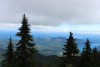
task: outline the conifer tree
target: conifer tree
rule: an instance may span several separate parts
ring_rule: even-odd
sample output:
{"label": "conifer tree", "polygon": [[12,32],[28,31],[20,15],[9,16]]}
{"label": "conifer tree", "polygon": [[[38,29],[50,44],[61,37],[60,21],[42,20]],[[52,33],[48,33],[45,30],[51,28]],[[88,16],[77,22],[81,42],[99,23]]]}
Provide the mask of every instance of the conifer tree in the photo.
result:
{"label": "conifer tree", "polygon": [[94,61],[93,65],[94,64],[93,66],[96,67],[98,66],[98,52],[96,47],[95,45],[95,49],[94,47],[92,53],[92,58]]}
{"label": "conifer tree", "polygon": [[4,55],[6,59],[4,60],[2,60],[2,66],[5,67],[14,67],[12,66],[13,64],[13,50],[14,52],[13,47],[11,36],[10,38],[10,42],[8,42],[8,46],[6,52],[6,54],[2,54],[3,57]]}
{"label": "conifer tree", "polygon": [[[14,56],[16,56],[14,60],[16,61],[14,63],[16,67],[35,67],[34,60],[33,62],[34,56],[32,55],[36,52],[40,52],[33,47],[37,44],[33,43],[32,43],[34,38],[32,38],[33,36],[29,34],[31,29],[30,30],[28,26],[31,26],[29,25],[28,25],[28,21],[26,17],[25,18],[25,14],[24,14],[22,22],[22,27],[21,27],[17,30],[20,30],[20,32],[16,32],[18,33],[15,35],[21,37],[21,41],[20,39],[19,41],[16,45],[18,46],[15,52],[14,51]],[[30,43],[30,41],[31,41],[31,42]]]}
{"label": "conifer tree", "polygon": [[[83,50],[82,55],[82,57],[80,59],[80,65],[79,63],[80,66],[78,67],[82,66],[80,67],[91,67],[91,65],[93,61],[91,57],[92,53],[92,49],[90,48],[90,44],[88,43],[90,43],[87,37],[87,40],[85,44],[86,46],[83,48],[86,50]],[[85,47],[86,47],[86,48],[85,49]]]}
{"label": "conifer tree", "polygon": [[[67,64],[63,66],[66,67],[66,65],[71,64],[73,65],[72,62],[76,59],[73,58],[75,55],[76,54],[80,53],[79,52],[79,49],[77,49],[77,43],[75,43],[75,40],[72,35],[74,35],[70,32],[69,38],[65,40],[67,40],[68,41],[64,43],[67,43],[65,44],[64,45],[65,48],[61,48],[66,51],[62,53],[64,54],[63,55],[67,56],[63,58],[64,62],[64,64]],[[72,58],[72,53],[73,55],[73,56]],[[74,59],[73,61],[72,59],[73,59]],[[67,61],[67,62],[66,63],[66,61]],[[61,65],[61,67],[62,67],[62,66]]]}
{"label": "conifer tree", "polygon": [[98,51],[98,67],[100,67],[100,51]]}
{"label": "conifer tree", "polygon": [[85,64],[86,60],[85,62],[86,56],[86,54],[84,49],[83,47],[83,52],[79,55],[81,55],[79,59],[79,61],[77,65],[77,67],[85,67]]}
{"label": "conifer tree", "polygon": [[92,49],[90,48],[90,44],[88,43],[90,43],[87,37],[87,42],[85,43],[86,47],[85,45],[86,49],[85,47],[86,51],[87,64],[88,67],[91,66],[91,62],[93,62],[92,57],[91,59],[92,53]]}

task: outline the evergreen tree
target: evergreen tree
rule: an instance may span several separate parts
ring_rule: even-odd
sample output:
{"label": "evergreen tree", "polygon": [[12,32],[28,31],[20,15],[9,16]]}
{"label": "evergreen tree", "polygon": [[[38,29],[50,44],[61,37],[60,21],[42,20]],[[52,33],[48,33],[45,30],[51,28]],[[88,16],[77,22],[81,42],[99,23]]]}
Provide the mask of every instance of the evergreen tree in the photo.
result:
{"label": "evergreen tree", "polygon": [[[61,48],[67,52],[63,52],[63,56],[65,55],[67,57],[63,57],[62,61],[63,59],[64,63],[63,62],[64,66],[65,67],[66,67],[66,65],[70,64],[74,65],[75,61],[74,63],[75,59],[74,60],[75,54],[78,54],[79,53],[79,49],[77,49],[77,43],[75,43],[75,40],[72,35],[74,35],[70,32],[69,38],[65,40],[67,40],[68,41],[64,43],[67,43],[63,46],[66,48]],[[73,53],[73,58],[72,56]],[[74,62],[73,64],[71,63]],[[72,59],[73,59],[73,60],[72,61]],[[62,66],[61,65],[61,67],[62,67]]]}
{"label": "evergreen tree", "polygon": [[13,50],[14,52],[13,47],[11,36],[10,38],[10,42],[8,42],[8,46],[6,52],[6,54],[2,54],[3,57],[4,55],[6,59],[4,60],[2,60],[2,66],[5,67],[14,67],[12,66],[13,60]]}
{"label": "evergreen tree", "polygon": [[94,47],[92,53],[92,58],[94,61],[94,65],[92,66],[97,67],[98,67],[98,52],[96,47],[95,45],[95,49]]}
{"label": "evergreen tree", "polygon": [[[81,67],[91,67],[93,60],[92,60],[91,55],[92,55],[92,49],[90,48],[90,44],[89,43],[90,43],[87,37],[87,40],[85,44],[86,46],[83,48],[82,57],[80,59],[79,67],[81,66]],[[85,48],[86,47],[86,48]],[[84,50],[85,49],[85,50]]]}
{"label": "evergreen tree", "polygon": [[[34,38],[32,38],[33,36],[29,34],[30,32],[30,30],[28,26],[31,26],[29,25],[28,25],[28,21],[26,17],[25,18],[25,13],[22,21],[22,27],[21,27],[17,30],[20,30],[20,32],[17,32],[16,36],[17,36],[21,37],[21,41],[20,39],[19,41],[16,45],[18,46],[15,52],[14,51],[14,56],[16,56],[14,60],[16,61],[14,63],[16,67],[35,67],[34,60],[33,62],[34,56],[32,55],[36,52],[40,52],[33,47],[34,46],[37,44],[33,43],[32,43]],[[31,42],[30,43],[30,41],[31,41]]]}
{"label": "evergreen tree", "polygon": [[88,67],[91,66],[91,61],[93,64],[93,61],[91,57],[92,53],[92,49],[90,48],[90,44],[88,43],[90,43],[87,37],[87,42],[85,43],[86,47],[85,45],[86,49],[85,47],[86,51],[86,59],[87,57],[86,61],[87,59],[87,64],[86,64]]}
{"label": "evergreen tree", "polygon": [[98,67],[100,67],[100,51],[98,51]]}
{"label": "evergreen tree", "polygon": [[80,56],[79,61],[77,65],[77,67],[85,67],[86,58],[86,54],[84,49],[83,47],[83,51],[80,55],[82,56]]}

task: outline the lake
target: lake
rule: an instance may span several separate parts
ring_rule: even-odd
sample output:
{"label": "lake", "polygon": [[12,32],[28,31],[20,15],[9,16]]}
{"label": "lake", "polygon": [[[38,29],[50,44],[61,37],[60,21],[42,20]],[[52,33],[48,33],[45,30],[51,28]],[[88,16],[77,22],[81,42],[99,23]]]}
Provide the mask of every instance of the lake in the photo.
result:
{"label": "lake", "polygon": [[[100,43],[94,43],[89,45],[92,45],[90,46],[93,51],[93,47],[97,46],[95,47],[97,48],[99,44],[100,46]],[[82,45],[77,47],[80,49],[78,50],[82,51],[84,46],[86,45]]]}

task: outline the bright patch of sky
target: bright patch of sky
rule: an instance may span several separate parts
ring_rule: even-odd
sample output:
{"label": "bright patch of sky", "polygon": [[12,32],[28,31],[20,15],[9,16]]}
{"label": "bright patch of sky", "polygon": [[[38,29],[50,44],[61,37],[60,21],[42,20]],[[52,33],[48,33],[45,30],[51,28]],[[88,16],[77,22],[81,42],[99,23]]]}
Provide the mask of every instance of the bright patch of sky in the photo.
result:
{"label": "bright patch of sky", "polygon": [[59,26],[58,27],[54,27],[54,29],[82,29],[87,30],[88,29],[95,30],[100,29],[100,24],[96,24],[86,25],[70,25],[63,23]]}

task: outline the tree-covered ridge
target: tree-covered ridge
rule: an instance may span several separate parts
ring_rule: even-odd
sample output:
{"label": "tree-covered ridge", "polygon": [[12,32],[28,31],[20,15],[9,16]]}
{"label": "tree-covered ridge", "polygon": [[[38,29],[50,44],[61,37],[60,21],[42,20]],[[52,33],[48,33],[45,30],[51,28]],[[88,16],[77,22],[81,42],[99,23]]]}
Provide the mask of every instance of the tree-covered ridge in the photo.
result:
{"label": "tree-covered ridge", "polygon": [[[58,67],[60,62],[61,62],[61,59],[58,57],[60,56],[54,55],[45,56],[39,53],[34,53],[33,56],[34,54],[34,59],[33,60],[35,63],[36,67],[41,67],[39,66],[44,67],[48,67],[49,66],[53,67],[57,66]],[[2,63],[0,61],[0,67],[2,67]],[[3,51],[5,51],[4,49]],[[3,57],[2,59],[4,59]]]}

